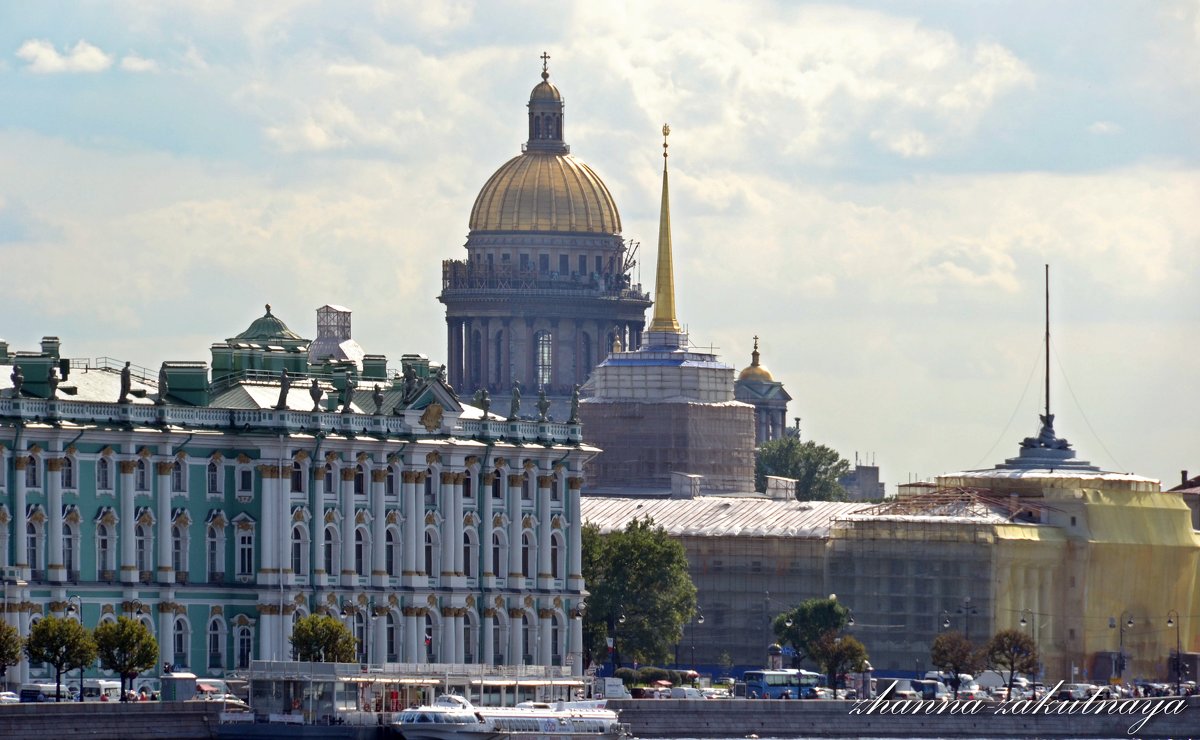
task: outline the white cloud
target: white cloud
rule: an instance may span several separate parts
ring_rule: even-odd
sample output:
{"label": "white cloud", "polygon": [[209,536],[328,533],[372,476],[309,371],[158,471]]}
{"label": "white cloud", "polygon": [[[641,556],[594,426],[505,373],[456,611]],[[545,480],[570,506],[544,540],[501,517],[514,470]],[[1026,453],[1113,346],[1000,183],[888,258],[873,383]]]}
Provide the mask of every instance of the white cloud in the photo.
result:
{"label": "white cloud", "polygon": [[155,60],[142,57],[136,54],[131,53],[122,58],[120,65],[123,70],[136,73],[151,72],[157,71],[158,65]]}
{"label": "white cloud", "polygon": [[1123,131],[1121,126],[1110,121],[1095,121],[1086,128],[1088,132],[1095,135],[1112,135],[1120,133]]}
{"label": "white cloud", "polygon": [[25,69],[37,73],[56,73],[79,72],[92,73],[107,70],[112,64],[112,57],[97,47],[83,40],[79,41],[64,54],[60,54],[51,42],[40,39],[30,39],[22,44],[15,54],[28,63]]}

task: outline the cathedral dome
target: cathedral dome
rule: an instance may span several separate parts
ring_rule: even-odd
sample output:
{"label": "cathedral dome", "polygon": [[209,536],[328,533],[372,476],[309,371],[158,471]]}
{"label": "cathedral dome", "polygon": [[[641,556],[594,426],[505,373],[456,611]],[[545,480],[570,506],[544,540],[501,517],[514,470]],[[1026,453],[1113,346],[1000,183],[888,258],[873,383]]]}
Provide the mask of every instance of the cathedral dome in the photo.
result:
{"label": "cathedral dome", "polygon": [[550,81],[546,61],[550,56],[543,54],[542,81],[531,90],[528,106],[528,138],[520,155],[508,161],[491,176],[478,195],[471,212],[469,227],[472,231],[503,232],[559,232],[615,235],[621,232],[620,218],[614,200],[604,183],[590,167],[572,156],[563,138],[564,108],[561,94]]}
{"label": "cathedral dome", "polygon": [[745,381],[771,383],[775,382],[771,373],[766,367],[760,364],[760,353],[758,349],[758,338],[755,336],[751,365],[742,370],[738,377],[738,381]]}
{"label": "cathedral dome", "polygon": [[571,155],[528,150],[501,166],[482,188],[472,209],[469,226],[472,231],[538,231],[619,234],[621,230],[619,213],[610,192],[597,174],[587,165]]}

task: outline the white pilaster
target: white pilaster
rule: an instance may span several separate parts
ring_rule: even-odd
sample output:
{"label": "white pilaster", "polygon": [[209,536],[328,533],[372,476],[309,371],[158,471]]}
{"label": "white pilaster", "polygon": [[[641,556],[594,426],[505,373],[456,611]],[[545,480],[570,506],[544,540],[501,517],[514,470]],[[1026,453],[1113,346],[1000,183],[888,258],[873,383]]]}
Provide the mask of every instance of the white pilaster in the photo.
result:
{"label": "white pilaster", "polygon": [[342,543],[342,549],[340,583],[343,587],[357,586],[357,574],[355,568],[354,546],[355,542],[354,533],[356,526],[356,514],[354,494],[355,463],[353,457],[347,452],[345,461],[340,471],[342,527],[341,535]]}
{"label": "white pilaster", "polygon": [[136,515],[135,486],[134,475],[137,464],[137,459],[119,460],[120,512],[120,578],[123,583],[136,583],[139,577],[136,556],[136,541],[135,537]]}
{"label": "white pilaster", "polygon": [[172,461],[168,459],[156,463],[156,489],[157,547],[157,563],[155,580],[161,583],[173,583],[171,521]]}
{"label": "white pilaster", "polygon": [[386,536],[385,489],[387,474],[387,467],[370,470],[371,476],[370,490],[372,517],[372,569],[370,582],[373,586],[382,587],[387,585],[388,581],[385,550]]}
{"label": "white pilaster", "polygon": [[44,482],[47,499],[48,544],[47,553],[47,579],[54,582],[61,582],[67,580],[63,559],[63,514],[61,481],[63,460],[59,457],[46,457],[46,469]]}
{"label": "white pilaster", "polygon": [[553,588],[553,582],[551,562],[551,547],[552,525],[553,518],[551,510],[551,486],[555,484],[554,477],[550,475],[542,475],[537,478],[538,513],[537,562],[537,580],[538,588],[544,590]]}

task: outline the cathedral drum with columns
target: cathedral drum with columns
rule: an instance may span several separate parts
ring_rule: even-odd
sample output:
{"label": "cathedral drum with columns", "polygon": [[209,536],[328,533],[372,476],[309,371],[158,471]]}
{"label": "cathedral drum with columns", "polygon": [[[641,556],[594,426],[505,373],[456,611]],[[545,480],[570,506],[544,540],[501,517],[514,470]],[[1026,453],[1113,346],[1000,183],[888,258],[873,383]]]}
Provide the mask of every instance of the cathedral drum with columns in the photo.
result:
{"label": "cathedral drum with columns", "polygon": [[529,391],[543,390],[553,399],[566,399],[576,384],[582,384],[618,339],[624,347],[638,347],[650,298],[631,280],[632,255],[622,237],[620,216],[610,190],[590,167],[572,155],[564,137],[564,102],[558,89],[550,83],[544,54],[542,80],[533,88],[528,105],[528,138],[520,154],[499,167],[479,192],[471,212],[466,259],[443,261],[441,302],[446,305],[448,371],[450,383],[468,396],[484,388],[490,393],[507,392],[516,381]]}
{"label": "cathedral drum with columns", "polygon": [[[420,355],[403,355],[401,369],[390,370],[383,355],[312,357],[306,352],[312,343],[291,331],[268,311],[238,336],[212,345],[212,367],[203,362],[166,362],[156,371],[111,361],[61,358],[58,338],[46,337],[39,352],[0,353],[0,574],[4,582],[4,619],[26,637],[35,621],[50,615],[79,617],[88,629],[126,615],[143,621],[157,637],[162,663],[214,677],[247,668],[251,659],[289,660],[292,624],[303,615],[320,612],[345,618],[359,640],[359,662],[569,665],[582,672],[581,580],[580,503],[583,460],[596,451],[583,445],[579,423],[509,422],[459,402],[441,369]],[[52,667],[24,662],[6,672],[9,684],[55,676]]]}

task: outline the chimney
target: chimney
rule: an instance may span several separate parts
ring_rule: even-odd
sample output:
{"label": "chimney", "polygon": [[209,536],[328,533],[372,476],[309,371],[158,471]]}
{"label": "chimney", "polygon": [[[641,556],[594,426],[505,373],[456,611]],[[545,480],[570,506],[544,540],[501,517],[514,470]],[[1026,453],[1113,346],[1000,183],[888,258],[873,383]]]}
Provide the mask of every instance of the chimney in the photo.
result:
{"label": "chimney", "polygon": [[56,361],[59,357],[60,347],[61,343],[59,338],[55,336],[44,336],[41,341],[41,347],[42,353]]}
{"label": "chimney", "polygon": [[1181,470],[1181,486],[1186,486],[1188,482],[1188,470]]}

